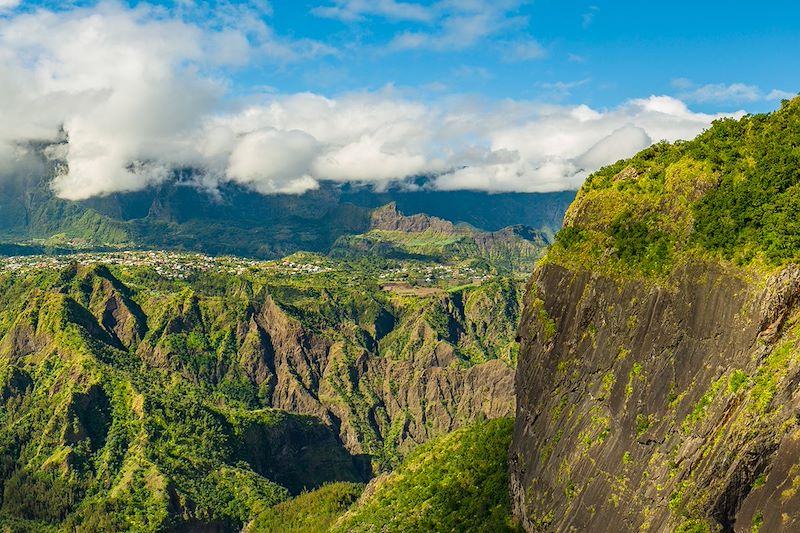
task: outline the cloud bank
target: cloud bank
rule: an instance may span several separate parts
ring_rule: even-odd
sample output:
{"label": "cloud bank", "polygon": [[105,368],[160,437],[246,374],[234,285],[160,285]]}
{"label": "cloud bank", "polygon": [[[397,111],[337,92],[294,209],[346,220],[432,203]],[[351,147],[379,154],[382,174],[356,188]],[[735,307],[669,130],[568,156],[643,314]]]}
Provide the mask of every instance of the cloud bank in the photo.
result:
{"label": "cloud bank", "polygon": [[[244,62],[293,59],[296,55],[337,53],[315,42],[281,40],[255,19],[243,15],[231,18],[236,22],[209,27],[145,6],[132,9],[113,2],[94,7],[58,12],[43,10],[0,17],[0,177],[26,164],[26,149],[31,140],[48,144],[47,155],[64,164],[51,185],[59,197],[76,199],[142,189],[169,179],[173,168],[198,168],[198,185],[212,189],[224,182],[237,182],[265,194],[282,193],[298,194],[316,188],[321,180],[370,183],[380,186],[412,176],[433,175],[436,188],[496,191],[550,191],[577,188],[590,171],[639,151],[655,141],[691,138],[720,116],[692,112],[682,101],[664,95],[632,100],[610,110],[597,110],[584,106],[557,106],[525,101],[490,101],[454,96],[423,102],[390,87],[379,91],[351,93],[332,98],[310,93],[268,94],[231,98],[228,72]],[[382,2],[382,9],[402,17],[421,17],[402,2]]]}

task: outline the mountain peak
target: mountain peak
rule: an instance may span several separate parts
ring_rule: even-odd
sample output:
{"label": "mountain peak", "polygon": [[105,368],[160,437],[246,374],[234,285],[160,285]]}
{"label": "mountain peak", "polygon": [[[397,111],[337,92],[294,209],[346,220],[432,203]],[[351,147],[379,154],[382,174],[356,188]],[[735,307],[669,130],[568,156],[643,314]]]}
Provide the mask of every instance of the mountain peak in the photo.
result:
{"label": "mountain peak", "polygon": [[446,220],[424,214],[418,214],[407,216],[403,214],[398,210],[396,202],[393,201],[373,211],[370,228],[372,230],[397,231],[418,233],[416,232],[433,231],[439,233],[459,233],[463,232],[452,223]]}

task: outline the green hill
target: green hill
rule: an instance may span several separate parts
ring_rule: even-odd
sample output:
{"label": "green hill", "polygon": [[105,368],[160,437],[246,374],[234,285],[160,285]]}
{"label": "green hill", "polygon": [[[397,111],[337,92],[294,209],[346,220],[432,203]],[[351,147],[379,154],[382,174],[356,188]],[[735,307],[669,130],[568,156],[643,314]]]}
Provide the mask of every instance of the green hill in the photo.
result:
{"label": "green hill", "polygon": [[[550,256],[551,260],[622,273],[637,273],[658,277],[668,274],[681,259],[689,256],[730,261],[738,265],[760,265],[769,268],[800,259],[800,229],[795,220],[800,207],[800,98],[784,102],[780,110],[770,114],[747,116],[740,120],[727,119],[716,121],[712,127],[693,140],[671,144],[661,143],[595,173],[586,182],[565,216],[565,228],[559,234]],[[608,259],[601,265],[599,257]]]}
{"label": "green hill", "polygon": [[347,512],[332,528],[333,532],[386,531],[418,532],[439,531],[479,531],[496,533],[515,530],[510,514],[507,467],[507,457],[513,423],[512,419],[498,419],[464,428],[420,447],[403,464],[390,474],[373,482],[356,505]]}
{"label": "green hill", "polygon": [[438,438],[418,448],[393,471],[373,480],[361,494],[363,487],[352,484],[331,484],[283,503],[265,512],[246,528],[247,533],[287,532],[308,533],[347,532],[444,532],[479,531],[495,533],[517,531],[512,519],[508,488],[507,457],[511,437],[512,419],[505,418],[475,424]]}
{"label": "green hill", "polygon": [[331,248],[330,256],[344,258],[373,257],[396,259],[412,259],[452,264],[463,262],[478,265],[482,264],[508,274],[529,272],[548,244],[548,239],[544,234],[529,227],[519,225],[492,232],[481,231],[466,224],[457,225],[443,219],[422,214],[407,216],[400,213],[394,202],[373,211],[369,231],[363,234],[340,237]]}
{"label": "green hill", "polygon": [[[371,188],[323,182],[318,190],[299,195],[263,195],[234,184],[223,184],[213,194],[196,186],[190,170],[177,171],[169,182],[139,192],[121,193],[75,202],[56,198],[48,185],[54,173],[53,162],[42,156],[40,167],[23,176],[0,176],[0,254],[9,254],[2,246],[15,243],[28,245],[32,254],[40,247],[76,249],[135,248],[195,251],[217,255],[225,254],[272,259],[300,251],[327,252],[340,236],[361,234],[369,229],[372,210],[395,201],[405,213],[414,214],[427,212],[458,223],[464,222],[487,231],[495,231],[508,226],[523,224],[550,235],[559,228],[564,212],[575,192],[531,194],[521,193],[492,194],[466,191],[453,192],[425,190],[424,182],[419,183],[421,190],[407,191],[401,187],[378,191]],[[31,151],[42,150],[32,145]]]}

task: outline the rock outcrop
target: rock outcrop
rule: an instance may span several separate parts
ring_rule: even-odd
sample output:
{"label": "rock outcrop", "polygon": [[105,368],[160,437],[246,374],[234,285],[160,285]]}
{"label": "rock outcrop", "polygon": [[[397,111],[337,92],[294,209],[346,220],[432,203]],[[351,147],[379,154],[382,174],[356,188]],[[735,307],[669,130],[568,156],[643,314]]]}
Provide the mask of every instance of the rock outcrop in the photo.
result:
{"label": "rock outcrop", "polygon": [[800,393],[800,276],[792,236],[776,237],[770,230],[789,232],[791,228],[762,228],[743,215],[751,198],[739,195],[740,204],[716,198],[743,183],[744,177],[730,168],[740,164],[739,153],[755,154],[744,166],[763,170],[747,184],[754,191],[767,187],[772,174],[785,169],[761,166],[771,161],[758,143],[781,150],[783,135],[797,135],[797,129],[787,127],[799,114],[800,100],[794,100],[774,115],[720,123],[692,143],[662,144],[591,176],[566,216],[565,228],[532,277],[519,330],[521,349],[516,379],[517,417],[509,460],[513,510],[526,531],[785,532],[800,530]]}
{"label": "rock outcrop", "polygon": [[484,261],[496,268],[507,271],[528,271],[541,255],[548,242],[547,237],[541,232],[524,225],[511,226],[492,232],[479,230],[466,224],[456,225],[449,221],[423,214],[403,215],[394,202],[373,211],[369,231],[361,235],[343,236],[336,241],[329,254],[335,257],[358,257],[369,256],[396,259],[419,259],[458,263],[467,259]]}

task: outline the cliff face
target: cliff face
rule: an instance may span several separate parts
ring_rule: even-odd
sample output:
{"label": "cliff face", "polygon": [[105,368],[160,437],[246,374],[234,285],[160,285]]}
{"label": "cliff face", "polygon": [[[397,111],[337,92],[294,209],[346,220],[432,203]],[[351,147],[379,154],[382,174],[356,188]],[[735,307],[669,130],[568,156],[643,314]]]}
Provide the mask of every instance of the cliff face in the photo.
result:
{"label": "cliff face", "polygon": [[[701,159],[705,146],[737,124],[722,123],[696,141],[670,147],[659,146],[590,178],[568,213],[566,227],[531,280],[520,328],[521,348],[516,380],[517,416],[510,456],[510,479],[514,512],[527,531],[796,531],[800,526],[800,428],[797,421],[800,414],[800,270],[794,263],[796,250],[787,243],[777,260],[754,237],[756,229],[745,227],[721,254],[712,244],[723,241],[705,209],[728,185],[729,160]],[[797,114],[797,100],[773,116],[743,122],[742,131],[782,123]],[[741,152],[749,151],[754,168],[762,163],[758,146],[742,140]],[[718,222],[733,221],[740,209],[734,204],[730,211],[714,213]],[[741,166],[730,183],[743,183]]]}
{"label": "cliff face", "polygon": [[[209,273],[192,282],[153,281],[149,272],[121,278],[102,266],[6,278],[0,308],[0,368],[18,369],[25,374],[12,374],[0,394],[8,397],[25,388],[26,376],[42,371],[41,362],[60,351],[64,329],[79,329],[88,351],[102,363],[121,366],[138,380],[151,379],[145,376],[151,369],[203,391],[217,404],[248,410],[271,408],[314,417],[324,422],[336,437],[333,442],[353,454],[373,458],[375,468],[386,469],[397,463],[411,447],[478,419],[510,416],[514,409],[513,372],[518,350],[514,332],[521,308],[521,284],[507,280],[495,280],[449,292],[440,289],[393,294],[377,286],[323,278],[268,280],[266,275]],[[278,482],[293,489],[300,481],[285,482],[279,477]]]}
{"label": "cliff face", "polygon": [[399,212],[394,202],[373,211],[369,231],[365,234],[344,236],[338,239],[331,249],[330,255],[334,257],[353,258],[366,256],[399,259],[419,259],[450,263],[458,263],[469,259],[484,261],[505,272],[529,272],[536,260],[540,257],[548,242],[545,234],[528,226],[520,225],[511,226],[492,232],[482,231],[465,224],[456,225],[446,220],[422,214],[407,216]]}
{"label": "cliff face", "polygon": [[[138,356],[155,367],[178,371],[190,379],[205,381],[222,388],[235,385],[248,392],[251,403],[319,417],[339,432],[341,440],[352,453],[373,455],[381,467],[388,467],[412,446],[459,427],[475,419],[509,416],[514,410],[513,367],[517,356],[513,330],[520,312],[520,288],[513,283],[504,288],[488,285],[452,294],[440,293],[416,298],[407,296],[395,302],[380,302],[370,313],[347,319],[339,318],[322,328],[311,324],[341,305],[334,301],[310,316],[267,295],[220,300],[215,297],[191,296],[166,310],[153,329],[135,349]],[[186,351],[185,339],[199,338],[216,357]],[[147,312],[164,304],[163,296],[144,305]],[[227,333],[227,339],[214,349],[212,337],[221,337]],[[287,309],[304,317],[305,321],[290,315]]]}
{"label": "cliff face", "polygon": [[[772,299],[790,303],[796,296],[796,270],[774,277],[767,290],[753,285],[739,275],[697,263],[675,271],[670,289],[614,280],[553,265],[544,266],[534,278],[530,303],[522,321],[523,345],[517,377],[518,417],[511,455],[515,508],[528,530],[659,531],[675,529],[688,520],[708,518],[724,530],[749,530],[754,521],[763,520],[773,531],[797,528],[798,502],[792,490],[799,432],[794,428],[800,400],[794,393],[800,369],[795,360],[795,332],[779,329],[793,309],[773,307]],[[786,288],[778,297],[770,290]]]}

